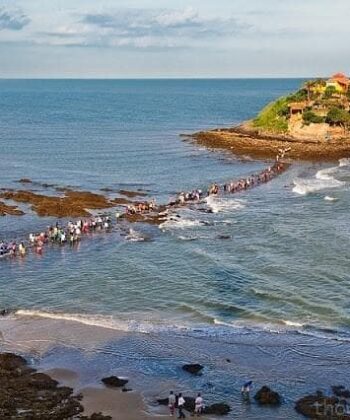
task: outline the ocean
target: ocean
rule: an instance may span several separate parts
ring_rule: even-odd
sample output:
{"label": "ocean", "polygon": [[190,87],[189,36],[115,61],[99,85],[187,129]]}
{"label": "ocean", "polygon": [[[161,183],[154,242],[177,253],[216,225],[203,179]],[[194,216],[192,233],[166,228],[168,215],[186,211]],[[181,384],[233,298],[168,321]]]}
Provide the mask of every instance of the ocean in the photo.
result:
{"label": "ocean", "polygon": [[[210,379],[213,389],[205,381],[200,385],[213,397],[230,398],[230,386],[254,375],[257,381],[272,380],[281,391],[289,392],[291,382],[301,384],[300,391],[315,390],[319,379],[329,385],[332,380],[347,377],[343,366],[348,362],[348,343],[350,339],[349,244],[350,160],[331,163],[295,162],[287,172],[267,184],[243,193],[209,199],[205,206],[193,206],[179,211],[160,226],[138,224],[118,226],[112,232],[84,238],[78,248],[52,247],[41,256],[30,254],[24,259],[0,259],[0,308],[11,308],[14,325],[36,325],[50,329],[50,340],[58,347],[67,344],[71,338],[55,336],[51,328],[61,321],[67,330],[76,325],[132,334],[118,354],[112,349],[120,347],[109,336],[107,348],[99,344],[100,352],[94,353],[95,363],[122,366],[126,359],[135,376],[141,371],[145,383],[156,376],[174,380],[179,378],[189,389],[194,381],[181,376],[174,366],[190,355],[214,366]],[[237,157],[228,152],[207,150],[188,141],[179,135],[217,127],[228,127],[254,116],[265,104],[279,96],[294,91],[303,81],[298,79],[271,79],[267,80],[0,80],[0,122],[1,188],[29,188],[49,194],[39,183],[44,183],[97,192],[104,188],[135,190],[144,189],[160,203],[165,203],[178,192],[207,187],[210,183],[239,178],[257,172],[272,163]],[[20,240],[55,223],[56,219],[38,217],[25,206],[26,216],[0,218],[0,240]],[[236,346],[244,349],[249,361],[239,360],[231,370],[218,364],[218,358],[232,352],[238,361],[242,356]],[[65,365],[77,363],[76,348],[85,351],[75,340],[63,357]],[[258,350],[275,344],[277,339],[280,352],[263,352],[261,366],[255,366]],[[21,178],[31,178],[34,183],[25,187],[17,182]],[[136,346],[139,357],[129,361],[126,356],[134,350]],[[245,418],[257,418],[254,409],[244,413]],[[264,369],[273,359],[274,375]],[[281,417],[291,415],[281,409]],[[224,376],[216,374],[221,369],[226,372]]]}

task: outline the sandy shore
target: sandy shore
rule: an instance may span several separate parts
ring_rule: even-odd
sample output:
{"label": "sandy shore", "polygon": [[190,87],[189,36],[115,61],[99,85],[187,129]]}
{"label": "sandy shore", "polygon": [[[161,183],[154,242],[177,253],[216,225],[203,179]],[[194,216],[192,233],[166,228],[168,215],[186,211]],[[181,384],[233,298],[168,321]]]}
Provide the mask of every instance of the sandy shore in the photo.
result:
{"label": "sandy shore", "polygon": [[248,156],[254,158],[275,158],[279,148],[288,148],[292,149],[288,153],[288,158],[295,160],[318,161],[333,161],[350,156],[350,139],[335,140],[329,141],[312,141],[300,140],[285,136],[262,135],[254,131],[246,129],[243,125],[229,129],[219,129],[195,133],[190,138],[199,144],[208,148],[229,150],[234,154],[238,156]]}
{"label": "sandy shore", "polygon": [[[160,418],[157,416],[147,413],[147,408],[141,394],[137,392],[123,392],[118,389],[114,389],[104,388],[96,386],[92,386],[79,388],[79,374],[71,370],[59,368],[61,369],[51,369],[44,372],[56,380],[62,385],[68,386],[74,389],[75,393],[83,395],[82,403],[84,410],[84,415],[90,415],[101,412],[105,415],[111,416],[113,420],[146,420]],[[169,417],[165,414],[164,418]]]}

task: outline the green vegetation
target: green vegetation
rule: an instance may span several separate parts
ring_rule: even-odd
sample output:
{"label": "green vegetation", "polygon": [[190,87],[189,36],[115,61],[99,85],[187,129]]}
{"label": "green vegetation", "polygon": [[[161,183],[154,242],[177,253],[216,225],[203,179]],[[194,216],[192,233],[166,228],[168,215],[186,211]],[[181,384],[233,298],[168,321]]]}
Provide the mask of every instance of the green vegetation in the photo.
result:
{"label": "green vegetation", "polygon": [[287,132],[288,128],[288,122],[287,118],[289,111],[288,105],[289,103],[288,98],[282,97],[276,101],[269,104],[260,112],[256,119],[254,119],[253,123],[256,128],[263,129],[270,132],[278,133],[282,133]]}
{"label": "green vegetation", "polygon": [[324,93],[324,97],[326,100],[332,98],[333,95],[337,92],[335,87],[333,86],[328,86],[325,91]]}
{"label": "green vegetation", "polygon": [[331,126],[339,126],[343,127],[345,132],[350,130],[350,88],[342,88],[346,83],[332,79],[329,81],[319,79],[305,82],[299,90],[287,96],[280,98],[266,106],[253,121],[254,127],[267,133],[283,134],[289,131],[292,133],[295,128],[300,127],[300,125],[321,124],[327,123]]}
{"label": "green vegetation", "polygon": [[288,103],[293,102],[300,102],[304,101],[308,99],[308,94],[306,89],[301,89],[299,90],[293,94],[292,94],[287,97]]}
{"label": "green vegetation", "polygon": [[316,124],[323,123],[325,122],[325,118],[316,114],[311,110],[306,110],[303,114],[303,122],[307,125],[314,123]]}
{"label": "green vegetation", "polygon": [[326,122],[331,125],[338,125],[344,127],[345,130],[349,129],[350,125],[350,116],[349,112],[345,111],[345,110],[338,107],[334,107],[329,110],[329,111],[326,118]]}

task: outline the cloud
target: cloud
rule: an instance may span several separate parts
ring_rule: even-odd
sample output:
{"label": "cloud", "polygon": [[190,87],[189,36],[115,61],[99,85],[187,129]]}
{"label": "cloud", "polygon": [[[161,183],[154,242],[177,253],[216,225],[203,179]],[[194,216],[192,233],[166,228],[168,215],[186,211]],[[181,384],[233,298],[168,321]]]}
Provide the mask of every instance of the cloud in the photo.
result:
{"label": "cloud", "polygon": [[0,30],[9,30],[18,31],[22,30],[25,26],[29,24],[30,20],[27,16],[19,12],[9,12],[5,10],[2,8],[0,8]]}
{"label": "cloud", "polygon": [[227,36],[245,31],[248,27],[242,24],[232,17],[225,18],[201,16],[194,8],[186,8],[182,10],[146,9],[126,9],[111,13],[103,13],[97,14],[89,13],[82,16],[71,25],[59,28],[51,32],[46,33],[48,42],[52,44],[67,45],[116,47],[129,47],[141,49],[154,48],[187,48],[189,41],[196,42],[206,39],[213,41],[213,38]]}

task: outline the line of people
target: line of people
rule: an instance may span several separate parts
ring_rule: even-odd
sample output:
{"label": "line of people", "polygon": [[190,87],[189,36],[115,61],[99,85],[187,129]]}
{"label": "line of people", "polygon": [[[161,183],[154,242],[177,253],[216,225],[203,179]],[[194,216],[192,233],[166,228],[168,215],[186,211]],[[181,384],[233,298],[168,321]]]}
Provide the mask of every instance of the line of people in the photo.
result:
{"label": "line of people", "polygon": [[25,245],[24,242],[20,242],[18,245],[15,241],[8,243],[4,241],[0,241],[0,257],[15,256],[18,254],[21,256],[25,256],[27,250]]}
{"label": "line of people", "polygon": [[[281,158],[281,152],[283,155],[287,152],[283,150],[276,156],[276,160],[273,166],[268,167],[261,172],[242,179],[233,181],[226,183],[221,186],[217,183],[210,185],[205,196],[218,195],[221,191],[225,193],[234,193],[246,190],[267,182],[279,175],[286,170],[288,166],[280,160]],[[198,202],[203,199],[205,195],[202,190],[198,189],[186,193],[184,192],[179,193],[174,201],[169,202],[168,206],[170,207],[178,205],[183,205],[189,202]]]}

